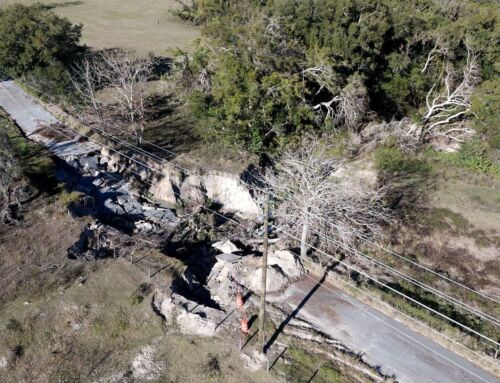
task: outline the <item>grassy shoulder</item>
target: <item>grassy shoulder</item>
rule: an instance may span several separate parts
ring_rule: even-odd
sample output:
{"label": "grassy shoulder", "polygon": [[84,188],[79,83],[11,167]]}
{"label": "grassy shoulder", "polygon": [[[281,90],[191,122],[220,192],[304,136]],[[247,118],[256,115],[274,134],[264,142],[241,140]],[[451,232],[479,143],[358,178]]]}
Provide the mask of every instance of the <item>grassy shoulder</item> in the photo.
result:
{"label": "grassy shoulder", "polygon": [[284,375],[286,379],[294,382],[305,381],[313,381],[319,383],[351,383],[356,382],[340,371],[339,367],[334,365],[321,356],[304,350],[299,344],[289,346],[286,351],[284,361],[277,363],[277,368],[280,374]]}

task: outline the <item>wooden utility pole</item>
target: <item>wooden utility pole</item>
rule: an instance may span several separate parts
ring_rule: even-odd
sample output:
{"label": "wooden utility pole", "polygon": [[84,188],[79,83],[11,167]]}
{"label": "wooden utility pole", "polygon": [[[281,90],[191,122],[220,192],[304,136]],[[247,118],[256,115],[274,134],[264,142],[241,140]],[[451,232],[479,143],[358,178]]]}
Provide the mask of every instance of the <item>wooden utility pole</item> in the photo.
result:
{"label": "wooden utility pole", "polygon": [[265,306],[266,298],[267,276],[267,265],[268,247],[269,225],[269,193],[267,193],[265,202],[264,211],[264,239],[263,246],[262,265],[261,288],[260,315],[259,313],[259,343],[261,347],[261,351],[264,355],[265,351],[265,332],[264,328],[265,322]]}

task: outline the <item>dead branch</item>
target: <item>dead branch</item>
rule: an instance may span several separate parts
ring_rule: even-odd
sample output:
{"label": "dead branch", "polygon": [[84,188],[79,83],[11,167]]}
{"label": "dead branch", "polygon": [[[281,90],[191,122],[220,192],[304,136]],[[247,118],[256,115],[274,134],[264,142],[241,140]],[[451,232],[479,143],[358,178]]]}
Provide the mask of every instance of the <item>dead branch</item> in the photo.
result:
{"label": "dead branch", "polygon": [[[113,112],[120,118],[127,122],[135,136],[138,145],[142,145],[142,138],[144,131],[144,123],[146,115],[145,101],[146,97],[146,84],[151,78],[153,73],[154,61],[138,57],[131,52],[119,50],[105,52],[92,58],[86,58],[75,67],[76,76],[72,79],[75,87],[83,100],[89,104],[99,118],[99,122],[105,127],[109,123],[103,118],[106,113]],[[106,93],[106,102],[103,96],[97,93],[101,90]]]}
{"label": "dead branch", "polygon": [[[311,231],[322,233],[333,240],[321,237],[322,245],[331,249],[339,249],[339,242],[344,245],[343,249],[354,246],[358,234],[381,233],[380,223],[388,220],[388,212],[382,205],[383,190],[370,187],[359,177],[348,171],[343,161],[328,154],[329,147],[316,141],[303,143],[298,149],[286,151],[276,164],[274,170],[269,169],[264,176],[264,181],[274,195],[281,199],[275,214],[277,225],[295,232],[301,239],[301,255],[305,256],[308,249],[307,242],[312,238]],[[326,222],[334,222],[334,226]]]}
{"label": "dead branch", "polygon": [[358,126],[360,121],[364,118],[368,109],[368,93],[361,79],[356,76],[352,76],[348,81],[347,85],[339,91],[335,73],[333,68],[321,64],[314,67],[309,67],[302,71],[302,75],[314,80],[319,86],[315,96],[319,95],[323,90],[327,90],[332,96],[330,100],[313,105],[314,110],[322,115],[325,120],[331,119],[336,123],[344,124],[348,128],[353,130]]}
{"label": "dead branch", "polygon": [[460,76],[453,69],[451,63],[447,63],[446,74],[444,80],[444,88],[441,92],[437,92],[438,83],[434,84],[426,96],[426,112],[423,117],[424,128],[422,131],[422,136],[428,136],[447,135],[447,137],[458,140],[457,133],[463,134],[470,133],[467,126],[442,132],[441,127],[455,121],[470,112],[471,104],[471,97],[474,89],[480,79],[479,74],[479,66],[477,62],[478,55],[467,44],[467,60]]}

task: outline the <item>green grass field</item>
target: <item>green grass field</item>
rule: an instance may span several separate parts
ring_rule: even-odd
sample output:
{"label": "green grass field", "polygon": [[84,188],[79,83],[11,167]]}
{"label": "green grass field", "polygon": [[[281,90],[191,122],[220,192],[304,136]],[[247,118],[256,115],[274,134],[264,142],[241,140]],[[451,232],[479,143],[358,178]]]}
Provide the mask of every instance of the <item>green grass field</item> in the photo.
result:
{"label": "green grass field", "polygon": [[69,18],[73,23],[83,23],[83,41],[93,48],[105,48],[118,47],[135,49],[141,53],[153,52],[158,55],[169,55],[169,50],[179,47],[184,49],[201,34],[196,27],[183,22],[172,15],[170,11],[177,3],[173,0],[83,0],[79,1],[63,0],[56,1],[52,0],[1,0],[1,4],[10,4],[15,3],[32,4],[38,2],[48,5],[58,14]]}

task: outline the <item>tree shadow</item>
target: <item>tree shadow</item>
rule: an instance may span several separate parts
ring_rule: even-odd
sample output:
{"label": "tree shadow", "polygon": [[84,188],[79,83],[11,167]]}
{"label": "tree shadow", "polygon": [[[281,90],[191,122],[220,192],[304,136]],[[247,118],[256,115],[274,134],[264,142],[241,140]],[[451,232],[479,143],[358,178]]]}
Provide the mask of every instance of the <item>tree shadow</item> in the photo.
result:
{"label": "tree shadow", "polygon": [[330,268],[328,268],[324,273],[322,277],[298,305],[285,319],[276,330],[264,347],[264,353],[270,348],[292,319],[294,319],[300,311],[315,293],[323,283],[326,279],[328,272]]}

